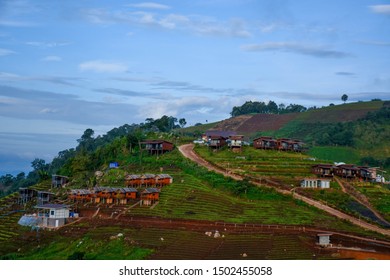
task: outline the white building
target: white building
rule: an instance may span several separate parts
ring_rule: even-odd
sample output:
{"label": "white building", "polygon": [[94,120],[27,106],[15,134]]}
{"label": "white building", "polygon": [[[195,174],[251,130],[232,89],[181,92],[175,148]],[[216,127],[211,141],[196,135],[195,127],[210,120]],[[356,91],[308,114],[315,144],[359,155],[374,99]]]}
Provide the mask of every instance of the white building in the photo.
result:
{"label": "white building", "polygon": [[325,189],[326,188],[330,188],[330,180],[326,179],[310,178],[306,178],[301,181],[301,187],[306,188],[321,188]]}
{"label": "white building", "polygon": [[38,216],[40,219],[39,226],[46,227],[59,227],[64,225],[69,217],[69,207],[68,205],[58,204],[43,204],[45,205],[35,206],[38,210]]}

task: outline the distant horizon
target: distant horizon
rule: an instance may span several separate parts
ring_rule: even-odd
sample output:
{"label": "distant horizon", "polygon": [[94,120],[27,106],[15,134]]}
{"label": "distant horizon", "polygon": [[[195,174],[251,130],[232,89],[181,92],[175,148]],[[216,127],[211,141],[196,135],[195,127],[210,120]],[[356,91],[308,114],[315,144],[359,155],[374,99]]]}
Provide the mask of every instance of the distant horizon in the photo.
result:
{"label": "distant horizon", "polygon": [[[60,135],[54,134],[49,134],[43,135],[38,133],[34,134],[30,133],[26,136],[31,144],[31,139],[35,137],[35,142],[40,142],[40,137],[43,136],[47,139],[51,139],[52,142],[58,142],[55,140],[59,139],[63,140],[58,147],[59,147],[56,151],[55,149],[47,150],[40,156],[29,157],[28,154],[22,155],[11,153],[0,152],[0,176],[8,174],[15,176],[22,172],[28,173],[33,170],[30,163],[36,158],[44,159],[49,164],[58,154],[58,152],[69,149],[76,148],[78,144],[77,141],[81,136],[85,129],[91,128],[95,131],[94,138],[102,136],[111,130],[126,124],[125,122],[123,124],[111,127],[105,131],[96,132],[92,127],[87,127],[79,134]],[[365,101],[362,100],[354,102],[342,102],[339,104],[334,104],[335,106],[340,105],[345,105],[362,102],[371,102],[374,100],[369,100]],[[7,141],[6,134],[0,132],[1,137],[0,142]],[[219,122],[225,120],[224,118],[220,120],[215,120],[201,123],[203,124]],[[73,146],[64,147],[73,141]],[[329,104],[326,106],[324,105],[320,107],[318,105],[317,109],[329,106]],[[187,124],[185,127],[190,127],[195,125],[195,123],[190,125]],[[390,100],[380,100],[383,102],[389,102]],[[5,170],[3,166],[8,166],[9,168]],[[230,115],[226,120],[231,117]],[[143,123],[143,121],[137,124]],[[22,138],[22,135],[18,136]],[[21,138],[19,141],[23,141]]]}

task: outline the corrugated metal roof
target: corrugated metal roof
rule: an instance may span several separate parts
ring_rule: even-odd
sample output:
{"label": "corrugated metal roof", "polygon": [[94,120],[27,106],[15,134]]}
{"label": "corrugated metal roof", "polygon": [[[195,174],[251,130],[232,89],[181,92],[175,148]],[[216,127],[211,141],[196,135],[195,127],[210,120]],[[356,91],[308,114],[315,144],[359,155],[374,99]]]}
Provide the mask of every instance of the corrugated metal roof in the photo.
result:
{"label": "corrugated metal roof", "polygon": [[166,174],[158,174],[157,173],[156,178],[161,179],[166,179],[164,178],[172,179],[172,177],[170,175]]}
{"label": "corrugated metal roof", "polygon": [[142,177],[140,175],[130,174],[128,175],[126,175],[125,178],[127,180],[132,180],[139,179]]}
{"label": "corrugated metal roof", "polygon": [[158,193],[161,191],[159,189],[155,188],[147,188],[142,192],[145,193]]}
{"label": "corrugated metal roof", "polygon": [[122,189],[126,194],[126,192],[129,193],[136,192],[138,191],[134,188],[122,188]]}
{"label": "corrugated metal roof", "polygon": [[68,205],[60,204],[43,204],[45,205],[35,206],[35,208],[40,209],[58,209],[69,208],[69,206]]}

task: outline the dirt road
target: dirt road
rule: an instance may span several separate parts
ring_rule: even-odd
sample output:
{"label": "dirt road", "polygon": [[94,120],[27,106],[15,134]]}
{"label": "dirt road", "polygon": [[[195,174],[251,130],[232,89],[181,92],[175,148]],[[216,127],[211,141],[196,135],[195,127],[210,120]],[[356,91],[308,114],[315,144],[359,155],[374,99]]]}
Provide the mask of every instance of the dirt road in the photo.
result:
{"label": "dirt road", "polygon": [[[291,194],[296,199],[302,200],[308,204],[313,206],[326,212],[341,219],[346,220],[352,223],[365,229],[380,233],[387,236],[390,236],[390,230],[383,229],[377,226],[373,225],[337,210],[326,205],[320,202],[296,193],[292,191],[282,190],[276,187],[275,186],[275,190],[284,194]],[[179,147],[179,151],[186,157],[202,166],[206,167],[207,169],[224,175],[232,178],[236,180],[243,180],[243,177],[239,175],[231,173],[227,173],[224,169],[218,167],[208,162],[202,158],[197,154],[193,151],[194,145],[192,144],[186,144]],[[258,182],[250,182],[256,185],[260,185]]]}

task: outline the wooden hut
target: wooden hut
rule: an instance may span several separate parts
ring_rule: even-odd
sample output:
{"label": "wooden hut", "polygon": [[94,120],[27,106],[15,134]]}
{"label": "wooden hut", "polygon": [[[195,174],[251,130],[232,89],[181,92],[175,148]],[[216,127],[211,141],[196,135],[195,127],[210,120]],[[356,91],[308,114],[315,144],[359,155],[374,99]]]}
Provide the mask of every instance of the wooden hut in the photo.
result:
{"label": "wooden hut", "polygon": [[170,184],[173,182],[173,178],[169,175],[167,174],[157,174],[155,177],[155,182],[156,186],[165,186]]}
{"label": "wooden hut", "polygon": [[141,177],[141,181],[143,186],[154,186],[156,183],[156,175],[152,174],[143,174]]}
{"label": "wooden hut", "polygon": [[209,139],[208,146],[213,149],[219,149],[225,146],[226,146],[226,138],[222,136],[210,136]]}
{"label": "wooden hut", "polygon": [[363,166],[357,168],[360,170],[358,172],[358,177],[365,181],[375,181],[375,180],[377,176],[377,169],[375,168]]}
{"label": "wooden hut", "polygon": [[290,141],[291,145],[291,150],[297,152],[302,152],[304,149],[304,144],[305,146],[304,142],[303,142],[299,140],[294,139]]}
{"label": "wooden hut", "polygon": [[317,175],[321,177],[333,177],[334,173],[334,166],[331,164],[318,164],[312,166],[312,172]]}
{"label": "wooden hut", "polygon": [[83,189],[74,189],[69,192],[68,198],[74,201],[85,202],[92,202],[94,197],[94,191]]}
{"label": "wooden hut", "polygon": [[33,189],[27,188],[20,188],[19,190],[19,194],[18,203],[21,204],[25,204],[30,201],[35,197],[37,196],[37,191]]}
{"label": "wooden hut", "polygon": [[277,142],[277,149],[284,151],[289,151],[293,150],[293,145],[294,141],[288,138],[278,138],[276,144]]}
{"label": "wooden hut", "polygon": [[133,188],[112,188],[114,192],[113,193],[113,198],[115,199],[114,203],[119,204],[123,204],[121,205],[127,204],[129,200],[135,200],[137,197],[137,190]]}
{"label": "wooden hut", "polygon": [[154,204],[159,201],[159,198],[160,190],[156,188],[146,188],[141,194],[141,205],[150,206]]}
{"label": "wooden hut", "polygon": [[359,167],[358,169],[355,165],[349,164],[340,164],[342,165],[337,165],[335,168],[335,175],[339,176],[340,177],[350,179],[355,178],[358,176],[359,172]]}
{"label": "wooden hut", "polygon": [[145,147],[142,149],[146,150],[151,154],[163,154],[163,153],[172,151],[174,148],[174,144],[170,142],[163,140],[148,140],[140,143]]}
{"label": "wooden hut", "polygon": [[45,191],[38,191],[37,196],[37,205],[43,205],[49,203],[52,198],[54,195],[53,193]]}
{"label": "wooden hut", "polygon": [[267,136],[263,136],[253,140],[253,147],[257,149],[275,149],[277,146],[277,142],[273,137]]}
{"label": "wooden hut", "polygon": [[115,189],[110,187],[96,187],[94,188],[95,196],[95,203],[99,203],[101,202],[107,204],[112,204],[114,201],[115,193]]}
{"label": "wooden hut", "polygon": [[69,182],[69,177],[60,175],[52,175],[52,184],[51,184],[53,188],[58,188],[63,186]]}
{"label": "wooden hut", "polygon": [[135,187],[140,187],[142,184],[142,179],[140,175],[130,174],[125,176],[125,184],[126,186]]}
{"label": "wooden hut", "polygon": [[232,149],[241,149],[243,145],[244,140],[244,136],[242,135],[230,135],[228,139],[229,147]]}

